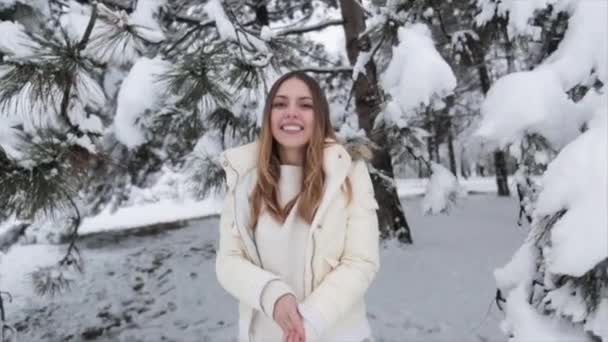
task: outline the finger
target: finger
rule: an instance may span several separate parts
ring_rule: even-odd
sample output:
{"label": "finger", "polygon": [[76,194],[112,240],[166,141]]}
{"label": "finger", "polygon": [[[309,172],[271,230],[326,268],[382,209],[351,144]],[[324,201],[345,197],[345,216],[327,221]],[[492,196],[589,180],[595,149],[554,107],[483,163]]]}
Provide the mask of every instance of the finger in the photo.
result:
{"label": "finger", "polygon": [[297,329],[299,333],[300,339],[303,342],[307,339],[306,338],[304,326],[302,319],[299,319],[297,326]]}
{"label": "finger", "polygon": [[291,320],[289,316],[285,318],[284,318],[282,322],[283,325],[286,331],[290,331],[294,330],[294,325]]}
{"label": "finger", "polygon": [[294,311],[292,311],[288,312],[288,317],[293,329],[300,333],[303,332],[303,319],[300,315],[295,309]]}

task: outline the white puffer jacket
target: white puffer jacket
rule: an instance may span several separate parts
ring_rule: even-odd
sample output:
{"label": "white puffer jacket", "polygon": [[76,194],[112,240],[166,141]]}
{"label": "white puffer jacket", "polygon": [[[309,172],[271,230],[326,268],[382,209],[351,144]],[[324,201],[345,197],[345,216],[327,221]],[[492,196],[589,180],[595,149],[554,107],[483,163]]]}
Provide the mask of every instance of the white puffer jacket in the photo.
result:
{"label": "white puffer jacket", "polygon": [[[353,161],[344,147],[328,139],[329,144],[324,151],[324,170],[326,174],[326,186],[318,209],[313,219],[306,249],[306,266],[303,270],[305,282],[305,300],[299,304],[299,309],[314,333],[307,332],[307,342],[314,340],[313,336],[323,341],[362,341],[371,340],[371,331],[367,320],[364,295],[379,269],[379,235],[376,211],[378,207],[367,167],[363,161]],[[250,328],[254,314],[264,314],[272,318],[272,312],[264,312],[261,299],[263,291],[271,281],[281,281],[278,276],[262,268],[253,233],[249,227],[249,197],[256,182],[256,166],[259,144],[256,142],[224,151],[220,159],[225,170],[228,191],[225,199],[220,221],[220,239],[216,262],[216,271],[218,280],[225,290],[239,300],[239,342],[250,342]],[[351,180],[353,197],[347,207],[346,193],[340,189],[347,177]]]}

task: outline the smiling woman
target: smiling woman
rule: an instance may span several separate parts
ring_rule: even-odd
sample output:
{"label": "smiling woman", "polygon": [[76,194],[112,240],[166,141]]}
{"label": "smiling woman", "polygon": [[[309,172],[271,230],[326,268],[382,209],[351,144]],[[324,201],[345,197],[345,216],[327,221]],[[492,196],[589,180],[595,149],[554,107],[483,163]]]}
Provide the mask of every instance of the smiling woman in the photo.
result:
{"label": "smiling woman", "polygon": [[371,341],[371,331],[366,315],[364,296],[379,267],[377,206],[370,177],[364,161],[353,161],[344,147],[337,143],[330,119],[327,100],[317,82],[304,73],[294,72],[282,76],[271,88],[265,104],[260,138],[253,143],[227,150],[222,156],[228,187],[220,222],[220,240],[216,264],[217,277],[221,285],[240,302],[239,340],[249,342],[272,341],[296,342],[307,341]]}
{"label": "smiling woman", "polygon": [[313,131],[314,117],[313,99],[308,86],[305,82],[298,78],[293,77],[284,81],[279,88],[272,102],[271,116],[271,123],[272,135],[282,147],[279,151],[281,159],[288,164],[292,164],[301,165],[303,161],[304,151],[306,144],[310,139]]}

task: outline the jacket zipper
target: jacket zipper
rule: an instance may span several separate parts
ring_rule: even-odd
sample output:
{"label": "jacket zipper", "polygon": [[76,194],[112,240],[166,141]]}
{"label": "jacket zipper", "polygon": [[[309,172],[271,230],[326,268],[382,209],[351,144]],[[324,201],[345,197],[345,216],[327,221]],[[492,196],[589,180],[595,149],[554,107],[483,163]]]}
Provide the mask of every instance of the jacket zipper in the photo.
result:
{"label": "jacket zipper", "polygon": [[[236,188],[239,181],[240,175],[232,165],[229,160],[225,158],[227,164],[233,171],[236,175],[235,185],[232,191],[233,193],[233,200],[234,216],[235,224],[239,225],[238,224],[236,210],[237,210],[236,201]],[[253,322],[257,311],[252,309],[252,314],[249,323],[247,335],[249,342],[252,342],[252,334]],[[260,262],[260,267],[264,268],[263,267],[260,255],[258,249],[257,244],[253,236],[252,239],[255,249],[256,254],[258,255],[258,259]],[[252,260],[251,256],[248,257]]]}
{"label": "jacket zipper", "polygon": [[314,276],[313,263],[316,246],[315,247],[316,244],[314,236],[314,230],[311,235],[312,244],[312,248],[310,261],[310,265],[311,283],[310,290],[311,294],[314,288]]}

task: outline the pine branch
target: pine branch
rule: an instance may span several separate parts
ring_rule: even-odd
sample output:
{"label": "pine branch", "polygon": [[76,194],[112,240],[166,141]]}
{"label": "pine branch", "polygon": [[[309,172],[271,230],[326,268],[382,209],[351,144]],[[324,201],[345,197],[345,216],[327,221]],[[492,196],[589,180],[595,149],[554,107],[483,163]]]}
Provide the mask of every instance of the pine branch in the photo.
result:
{"label": "pine branch", "polygon": [[309,32],[322,30],[328,27],[333,26],[343,25],[345,20],[339,19],[335,19],[333,20],[329,20],[325,21],[312,25],[282,30],[277,33],[278,36],[285,36],[295,34],[303,34]]}
{"label": "pine branch", "polygon": [[196,198],[200,199],[207,198],[211,195],[218,195],[225,191],[225,173],[222,167],[209,156],[203,156],[193,153],[188,160],[184,168],[190,174],[187,184],[189,190]]}
{"label": "pine branch", "polygon": [[176,107],[191,108],[202,106],[201,113],[219,106],[226,105],[231,102],[231,98],[227,90],[222,86],[225,77],[226,61],[230,57],[226,55],[225,44],[221,43],[214,46],[208,51],[202,49],[196,54],[189,55],[173,64],[167,72],[158,76],[158,81],[166,84],[169,94],[176,97],[175,103]]}
{"label": "pine branch", "polygon": [[219,108],[209,115],[208,122],[210,127],[218,130],[222,135],[222,141],[225,141],[225,134],[231,133],[233,139],[237,137],[246,137],[247,140],[254,140],[252,139],[257,133],[258,129],[254,120],[250,116],[243,113],[239,116],[224,108]]}
{"label": "pine branch", "polygon": [[202,27],[196,26],[194,26],[172,44],[164,50],[164,54],[168,55],[175,49],[190,36],[196,32],[200,32],[201,28]]}
{"label": "pine branch", "polygon": [[81,135],[76,124],[71,121],[68,112],[70,105],[70,99],[87,93],[97,106],[101,101],[105,100],[103,92],[90,75],[95,67],[91,61],[81,56],[77,47],[71,41],[67,40],[59,43],[52,41],[39,41],[39,46],[32,57],[22,58],[3,59],[4,71],[0,76],[0,106],[0,111],[5,113],[9,112],[14,115],[27,116],[45,115],[50,112],[55,114],[74,134]]}
{"label": "pine branch", "polygon": [[76,195],[81,183],[85,180],[88,167],[89,153],[82,147],[57,140],[50,133],[40,133],[41,143],[23,142],[22,148],[33,165],[22,166],[8,157],[0,147],[0,186],[3,190],[0,194],[0,207],[5,208],[8,215],[14,214],[18,217],[32,218],[39,214],[51,214],[67,207],[71,200]]}

